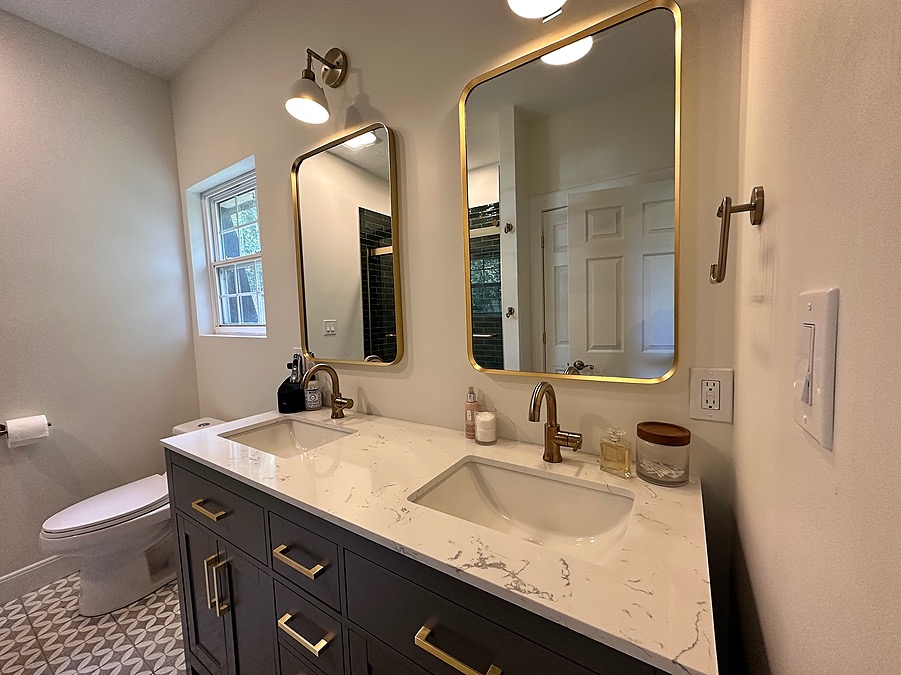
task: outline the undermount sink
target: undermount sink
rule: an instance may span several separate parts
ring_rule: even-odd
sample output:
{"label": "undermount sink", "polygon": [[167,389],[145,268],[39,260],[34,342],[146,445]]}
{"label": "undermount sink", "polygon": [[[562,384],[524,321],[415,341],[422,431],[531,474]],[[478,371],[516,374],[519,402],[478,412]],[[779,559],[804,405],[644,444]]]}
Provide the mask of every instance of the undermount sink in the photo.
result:
{"label": "undermount sink", "polygon": [[408,497],[409,501],[552,549],[595,562],[606,553],[619,548],[627,530],[635,495],[628,490],[563,476],[554,476],[535,470],[482,458],[468,457],[441,474]]}
{"label": "undermount sink", "polygon": [[279,457],[291,457],[351,435],[354,431],[311,423],[287,416],[283,416],[276,419],[222,433],[219,436]]}

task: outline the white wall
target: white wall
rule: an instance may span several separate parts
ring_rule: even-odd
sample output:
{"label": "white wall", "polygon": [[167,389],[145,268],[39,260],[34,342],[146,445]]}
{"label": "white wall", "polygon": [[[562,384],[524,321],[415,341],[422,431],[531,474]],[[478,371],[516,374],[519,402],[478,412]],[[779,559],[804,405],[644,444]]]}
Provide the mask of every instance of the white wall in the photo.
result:
{"label": "white wall", "polygon": [[[629,5],[624,1],[572,2],[561,17],[547,24],[516,18],[503,2],[465,1],[424,5],[414,1],[300,3],[290,0],[261,1],[206,51],[200,54],[172,84],[181,189],[253,153],[256,159],[269,333],[265,340],[198,337],[195,346],[202,413],[229,418],[272,409],[285,364],[299,338],[289,175],[294,158],[364,122],[383,121],[397,131],[399,151],[401,253],[407,353],[400,364],[386,368],[340,367],[342,390],[366,411],[462,430],[465,388],[472,383],[500,412],[499,434],[540,443],[543,425],[527,422],[528,399],[536,382],[530,378],[478,374],[468,363],[466,345],[462,206],[457,102],[464,87],[473,77]],[[584,432],[586,452],[596,449],[603,429],[612,424],[633,430],[637,422],[652,418],[683,423],[694,431],[694,461],[704,474],[717,588],[722,589],[731,518],[731,426],[687,419],[689,365],[732,366],[734,289],[731,281],[716,288],[707,283],[708,265],[715,260],[718,225],[714,211],[722,196],[737,190],[738,106],[740,89],[741,7],[739,0],[685,0],[682,4],[684,22],[682,244],[679,370],[671,380],[655,386],[556,381],[560,421],[565,428]],[[352,68],[342,88],[327,91],[334,118],[320,128],[299,123],[284,112],[284,96],[303,66],[303,48],[326,50],[336,44],[347,51]],[[242,96],[222,97],[239,82]],[[714,608],[726,607],[719,597]]]}
{"label": "white wall", "polygon": [[533,196],[673,167],[673,83],[669,78],[621,92],[597,102],[553,115],[537,118],[529,125],[530,141],[535,159],[530,164],[529,187]]}
{"label": "white wall", "polygon": [[[897,0],[824,4],[814,1],[747,0],[745,17],[744,132],[741,192],[733,196],[745,201],[752,185],[763,184],[768,202],[759,232],[733,218],[740,245],[737,323],[736,425],[735,429],[736,515],[746,572],[740,607],[754,673],[897,673],[901,663],[901,457],[895,427],[901,415],[901,314],[899,308],[901,237],[898,226],[897,199],[901,176],[901,53],[898,41],[901,7]],[[795,302],[800,291],[840,287],[834,449],[826,452],[793,422],[791,411],[795,331]]]}
{"label": "white wall", "polygon": [[42,559],[37,540],[42,522],[59,509],[100,491],[164,469],[160,441],[176,423],[198,416],[198,403],[190,331],[170,100],[167,83],[0,11],[0,189],[2,193],[0,265],[0,420],[44,412],[53,423],[50,438],[35,446],[11,451],[0,440],[0,576]]}
{"label": "white wall", "polygon": [[[304,257],[304,272],[309,348],[319,359],[360,360],[364,359],[362,279],[360,261],[359,208],[363,207],[387,215],[391,215],[389,182],[329,153],[323,153],[302,162],[298,175],[301,197],[301,228]],[[327,319],[336,319],[336,335],[324,335],[323,321]]]}

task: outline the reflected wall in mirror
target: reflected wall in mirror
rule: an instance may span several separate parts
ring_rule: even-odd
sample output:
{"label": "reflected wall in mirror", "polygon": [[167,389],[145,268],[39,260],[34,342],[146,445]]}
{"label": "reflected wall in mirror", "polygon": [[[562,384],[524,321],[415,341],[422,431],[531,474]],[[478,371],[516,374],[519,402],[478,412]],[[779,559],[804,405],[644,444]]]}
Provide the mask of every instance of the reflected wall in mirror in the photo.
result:
{"label": "reflected wall in mirror", "polygon": [[[464,90],[460,105],[463,173],[470,362],[479,370],[650,383],[666,380],[675,371],[677,323],[679,142],[680,18],[678,6],[666,0],[651,0],[475,79]],[[572,63],[556,64],[567,51],[577,49],[584,54]]]}
{"label": "reflected wall in mirror", "polygon": [[301,337],[304,353],[313,360],[334,363],[355,363],[380,366],[398,362],[403,354],[403,337],[398,238],[395,143],[391,130],[383,124],[375,124],[360,129],[297,158],[292,170],[298,281],[301,315]]}

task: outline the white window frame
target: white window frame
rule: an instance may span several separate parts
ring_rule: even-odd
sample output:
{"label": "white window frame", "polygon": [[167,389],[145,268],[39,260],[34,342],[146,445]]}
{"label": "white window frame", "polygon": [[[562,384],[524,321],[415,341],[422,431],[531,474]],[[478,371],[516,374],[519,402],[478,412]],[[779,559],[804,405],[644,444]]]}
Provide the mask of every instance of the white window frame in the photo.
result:
{"label": "white window frame", "polygon": [[[218,268],[258,260],[262,266],[262,250],[258,253],[227,259],[221,259],[219,253],[219,229],[218,216],[215,209],[216,204],[249,189],[257,189],[255,169],[225,182],[220,184],[200,194],[201,201],[207,258],[207,267],[209,282],[210,301],[213,319],[213,333],[223,335],[266,336],[266,323],[256,324],[223,324],[221,318],[221,308],[219,291]],[[259,201],[257,201],[258,217],[259,224]],[[262,291],[265,299],[265,281]]]}

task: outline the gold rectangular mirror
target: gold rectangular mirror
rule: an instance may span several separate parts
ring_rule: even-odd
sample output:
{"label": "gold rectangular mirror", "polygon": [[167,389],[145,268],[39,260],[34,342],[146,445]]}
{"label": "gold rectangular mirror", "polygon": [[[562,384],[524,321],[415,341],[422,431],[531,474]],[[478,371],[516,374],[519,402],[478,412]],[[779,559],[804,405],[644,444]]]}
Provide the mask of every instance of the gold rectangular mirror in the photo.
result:
{"label": "gold rectangular mirror", "polygon": [[311,360],[383,366],[399,362],[403,353],[403,337],[397,205],[395,144],[392,131],[383,124],[373,124],[355,131],[295,159],[291,174],[294,207],[298,284],[301,313],[301,339],[304,352]]}
{"label": "gold rectangular mirror", "polygon": [[675,372],[679,254],[679,177],[680,11],[673,1],[651,0],[473,79],[461,95],[460,112],[469,357],[476,369],[489,372],[645,383],[663,382]]}

